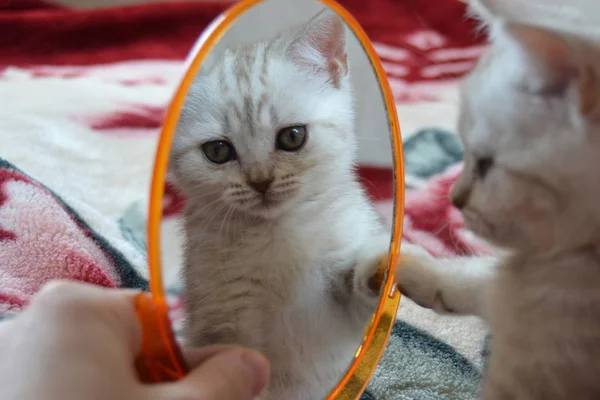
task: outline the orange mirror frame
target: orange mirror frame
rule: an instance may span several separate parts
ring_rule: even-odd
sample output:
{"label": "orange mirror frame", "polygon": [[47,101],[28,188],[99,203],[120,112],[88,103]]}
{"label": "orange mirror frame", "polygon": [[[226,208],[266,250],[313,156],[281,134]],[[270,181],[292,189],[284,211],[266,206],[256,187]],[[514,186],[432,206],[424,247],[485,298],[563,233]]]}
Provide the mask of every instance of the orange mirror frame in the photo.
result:
{"label": "orange mirror frame", "polygon": [[[135,365],[143,382],[156,383],[181,379],[187,372],[187,367],[173,333],[168,315],[168,307],[162,281],[160,242],[160,231],[164,190],[171,143],[187,93],[208,54],[236,20],[249,9],[266,0],[243,0],[234,4],[213,22],[201,35],[188,60],[185,74],[168,108],[158,145],[153,174],[149,210],[148,235],[148,256],[151,296],[144,293],[136,298],[136,307],[143,332],[142,354]],[[357,350],[353,360],[346,373],[325,400],[357,400],[365,389],[383,353],[393,326],[401,295],[395,285],[394,269],[387,268],[381,297],[376,311],[367,329],[362,343]],[[341,16],[361,43],[371,62],[379,81],[387,111],[393,147],[394,187],[394,211],[392,237],[387,265],[397,265],[401,240],[404,209],[404,178],[402,142],[394,98],[381,62],[366,34],[352,15],[334,0],[317,0]]]}

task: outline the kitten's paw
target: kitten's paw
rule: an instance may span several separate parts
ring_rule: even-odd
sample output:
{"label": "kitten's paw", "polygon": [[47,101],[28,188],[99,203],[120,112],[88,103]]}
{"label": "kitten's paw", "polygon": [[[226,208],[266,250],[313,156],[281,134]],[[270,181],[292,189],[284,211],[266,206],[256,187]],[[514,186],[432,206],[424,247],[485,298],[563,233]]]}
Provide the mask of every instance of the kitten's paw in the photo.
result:
{"label": "kitten's paw", "polygon": [[366,242],[363,250],[359,253],[354,270],[354,287],[357,292],[371,301],[378,300],[380,295],[386,273],[390,245],[389,238],[389,234],[380,234],[372,237]]}
{"label": "kitten's paw", "polygon": [[357,291],[369,297],[379,297],[383,285],[389,254],[385,252],[373,258],[359,262],[355,272],[355,286]]}
{"label": "kitten's paw", "polygon": [[401,253],[399,264],[396,270],[396,283],[401,294],[406,296],[422,307],[431,309],[439,313],[454,313],[453,309],[444,298],[443,279],[437,267],[437,260],[425,252],[414,253],[409,251],[405,253]]}

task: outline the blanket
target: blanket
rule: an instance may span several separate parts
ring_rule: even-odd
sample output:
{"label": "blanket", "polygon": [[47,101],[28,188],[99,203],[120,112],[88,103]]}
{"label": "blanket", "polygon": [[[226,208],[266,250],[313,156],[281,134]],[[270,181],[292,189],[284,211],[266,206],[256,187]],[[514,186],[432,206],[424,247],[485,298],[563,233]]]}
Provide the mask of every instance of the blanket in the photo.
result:
{"label": "blanket", "polygon": [[[73,10],[33,0],[0,5],[0,98],[4,100],[0,115],[0,318],[17,314],[46,281],[57,278],[74,279],[108,287],[147,288],[146,239],[146,217],[151,169],[163,112],[183,72],[183,61],[202,28],[226,7],[222,3],[166,3],[88,11]],[[486,45],[475,35],[472,22],[464,18],[464,4],[448,0],[376,1],[346,0],[341,2],[361,23],[381,56],[395,96],[403,135],[407,190],[403,240],[419,245],[438,257],[486,252],[488,247],[465,229],[460,215],[447,200],[448,190],[460,170],[462,148],[453,129],[457,111],[457,82],[469,70]],[[363,399],[472,399],[477,397],[486,329],[477,319],[439,316],[403,298],[388,347]],[[359,174],[383,219],[390,223],[393,209],[391,172],[361,164]],[[184,201],[167,182],[164,206],[164,233],[173,231]],[[172,304],[172,318],[177,330],[182,322],[180,287],[176,268],[168,268],[165,275]],[[179,236],[164,235],[163,261],[166,266],[179,264]]]}

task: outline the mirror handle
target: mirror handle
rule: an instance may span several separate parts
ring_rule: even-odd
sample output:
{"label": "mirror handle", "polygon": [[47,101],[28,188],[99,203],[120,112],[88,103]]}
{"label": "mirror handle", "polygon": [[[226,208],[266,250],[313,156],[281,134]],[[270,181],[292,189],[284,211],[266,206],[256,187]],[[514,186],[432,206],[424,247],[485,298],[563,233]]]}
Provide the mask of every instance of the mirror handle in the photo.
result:
{"label": "mirror handle", "polygon": [[184,377],[189,371],[176,342],[168,315],[168,306],[165,298],[152,297],[147,293],[140,293],[135,299],[135,306],[142,332],[142,346],[141,353],[135,365],[140,380],[145,383],[156,383],[176,381]]}

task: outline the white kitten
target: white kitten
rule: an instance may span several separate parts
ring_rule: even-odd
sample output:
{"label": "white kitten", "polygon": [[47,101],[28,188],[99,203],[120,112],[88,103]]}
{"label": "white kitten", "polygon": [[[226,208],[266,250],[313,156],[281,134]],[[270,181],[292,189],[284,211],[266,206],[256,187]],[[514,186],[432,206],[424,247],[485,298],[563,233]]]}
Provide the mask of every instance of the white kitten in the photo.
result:
{"label": "white kitten", "polygon": [[422,257],[405,258],[397,276],[401,291],[420,304],[440,311],[482,315],[489,322],[492,335],[491,356],[482,394],[484,400],[513,399],[531,400],[600,399],[600,246],[600,174],[597,167],[600,158],[600,47],[597,43],[562,32],[494,19],[487,13],[491,20],[492,46],[463,84],[461,113],[458,128],[465,150],[464,169],[451,192],[452,201],[462,212],[468,227],[497,246],[508,250],[509,256],[496,261],[492,258],[444,260]]}
{"label": "white kitten", "polygon": [[378,299],[379,288],[373,278],[377,275],[380,260],[387,257],[391,234],[381,226],[355,175],[355,141],[353,109],[346,50],[346,30],[343,21],[335,14],[325,11],[298,28],[273,40],[229,50],[195,81],[186,103],[173,145],[171,163],[178,185],[188,197],[184,219],[186,241],[184,274],[187,317],[186,338],[193,345],[233,342],[263,351],[272,363],[272,383],[261,399],[278,400],[313,400],[325,397],[341,377],[350,363]]}

